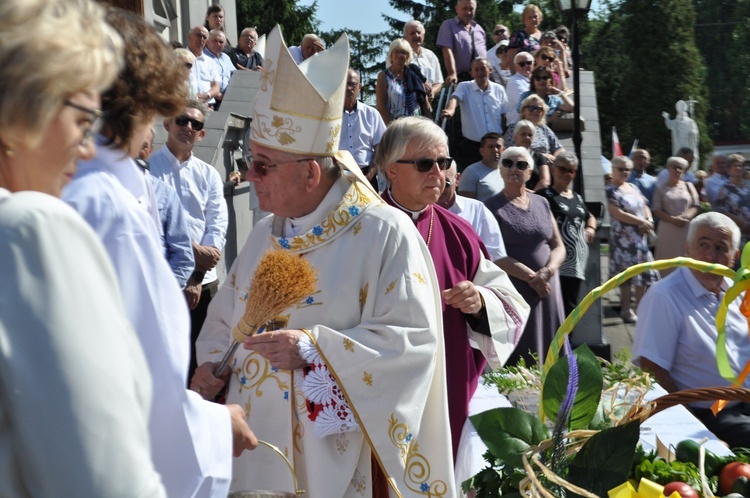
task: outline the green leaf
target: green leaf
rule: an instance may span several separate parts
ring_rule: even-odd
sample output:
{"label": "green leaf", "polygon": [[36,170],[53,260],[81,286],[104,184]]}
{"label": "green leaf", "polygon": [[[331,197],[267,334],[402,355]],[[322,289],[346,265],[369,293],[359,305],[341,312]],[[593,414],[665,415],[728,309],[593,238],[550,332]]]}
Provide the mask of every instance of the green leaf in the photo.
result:
{"label": "green leaf", "polygon": [[[601,397],[603,382],[602,369],[599,361],[587,345],[583,344],[574,350],[574,354],[577,360],[579,376],[578,388],[571,415],[570,426],[571,430],[588,428],[597,411]],[[542,402],[545,415],[552,420],[556,420],[560,405],[564,399],[567,388],[569,374],[567,356],[562,356],[551,368],[544,384]]]}
{"label": "green leaf", "polygon": [[621,484],[626,481],[634,461],[635,451],[640,436],[640,424],[637,420],[626,425],[604,430],[596,434],[588,440],[574,458],[569,466],[567,478],[569,482],[589,491],[598,496],[607,496],[607,491]]}
{"label": "green leaf", "polygon": [[539,419],[516,408],[496,408],[471,416],[470,420],[490,452],[500,461],[516,468],[522,468],[522,454],[532,446],[538,445],[542,441],[549,438],[549,431]]}

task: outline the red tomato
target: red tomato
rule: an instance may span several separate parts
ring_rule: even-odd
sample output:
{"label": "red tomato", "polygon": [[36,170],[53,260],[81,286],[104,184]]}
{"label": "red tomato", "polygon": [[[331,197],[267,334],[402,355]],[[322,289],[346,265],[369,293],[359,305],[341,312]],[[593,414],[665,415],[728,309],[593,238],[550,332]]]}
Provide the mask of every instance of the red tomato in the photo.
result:
{"label": "red tomato", "polygon": [[722,496],[730,493],[734,480],[740,476],[744,476],[750,478],[750,465],[742,462],[733,462],[724,466],[719,473],[719,491]]}
{"label": "red tomato", "polygon": [[669,497],[672,493],[677,492],[681,495],[682,498],[699,498],[698,494],[692,487],[685,483],[681,482],[671,482],[664,487],[663,494],[665,497]]}

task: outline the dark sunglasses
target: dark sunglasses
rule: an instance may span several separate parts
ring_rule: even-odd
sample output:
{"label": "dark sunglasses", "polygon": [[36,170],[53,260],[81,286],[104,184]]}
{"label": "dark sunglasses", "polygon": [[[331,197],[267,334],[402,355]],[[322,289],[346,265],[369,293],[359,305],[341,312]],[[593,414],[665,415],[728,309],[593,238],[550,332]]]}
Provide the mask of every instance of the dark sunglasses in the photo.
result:
{"label": "dark sunglasses", "polygon": [[450,166],[453,160],[453,157],[442,157],[434,160],[429,158],[423,158],[415,160],[397,160],[396,163],[409,164],[413,164],[420,173],[425,173],[430,171],[435,163],[440,170],[447,170]]}
{"label": "dark sunglasses", "polygon": [[577,172],[577,169],[573,168],[569,168],[561,166],[556,166],[556,167],[561,173],[574,174]]}
{"label": "dark sunglasses", "polygon": [[568,42],[567,38],[566,38],[562,36],[558,36],[557,39],[563,43],[567,43]]}
{"label": "dark sunglasses", "polygon": [[555,57],[551,57],[546,55],[541,54],[543,55],[540,55],[540,58],[545,61],[552,62],[556,60]]}
{"label": "dark sunglasses", "polygon": [[494,35],[499,35],[505,32],[507,30],[503,29],[498,29],[493,32]]}
{"label": "dark sunglasses", "polygon": [[252,167],[253,171],[259,176],[266,176],[269,169],[275,168],[283,164],[297,163],[301,162],[310,161],[316,158],[302,158],[302,159],[286,161],[278,162],[280,163],[265,164],[261,161],[252,161]]}
{"label": "dark sunglasses", "polygon": [[543,110],[543,107],[533,105],[529,105],[524,108],[532,112],[538,112]]}
{"label": "dark sunglasses", "polygon": [[525,67],[526,65],[533,66],[534,62],[535,61],[520,61],[517,63],[519,67]]}
{"label": "dark sunglasses", "polygon": [[194,131],[201,131],[204,127],[204,123],[195,119],[190,118],[186,115],[182,115],[175,118],[175,122],[178,126],[182,127],[186,127],[188,123],[190,123]]}
{"label": "dark sunglasses", "polygon": [[615,167],[616,170],[620,172],[627,172],[631,171],[631,168]]}
{"label": "dark sunglasses", "polygon": [[551,78],[548,76],[535,76],[534,79],[535,81],[539,81],[548,80]]}
{"label": "dark sunglasses", "polygon": [[519,160],[514,162],[512,159],[503,159],[501,162],[502,166],[509,169],[515,166],[521,171],[526,170],[529,166],[529,162]]}

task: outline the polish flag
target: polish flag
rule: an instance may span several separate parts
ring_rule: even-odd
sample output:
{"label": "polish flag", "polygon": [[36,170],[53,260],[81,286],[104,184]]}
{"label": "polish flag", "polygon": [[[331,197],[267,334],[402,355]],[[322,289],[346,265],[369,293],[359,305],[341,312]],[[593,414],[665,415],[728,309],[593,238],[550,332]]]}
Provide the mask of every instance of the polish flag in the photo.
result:
{"label": "polish flag", "polygon": [[622,149],[615,127],[612,127],[612,158],[624,155]]}

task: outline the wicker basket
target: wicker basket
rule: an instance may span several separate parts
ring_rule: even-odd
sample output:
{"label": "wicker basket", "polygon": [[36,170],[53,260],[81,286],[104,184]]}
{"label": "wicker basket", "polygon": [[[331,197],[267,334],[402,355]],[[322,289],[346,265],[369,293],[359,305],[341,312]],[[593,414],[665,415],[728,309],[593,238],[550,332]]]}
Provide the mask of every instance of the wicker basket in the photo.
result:
{"label": "wicker basket", "polygon": [[[750,402],[750,389],[739,387],[711,387],[679,391],[662,396],[652,401],[633,406],[618,425],[628,423],[637,419],[643,422],[651,416],[673,406],[702,401],[711,401],[720,400]],[[549,490],[544,487],[540,480],[540,476],[544,475],[547,480],[581,496],[588,498],[600,498],[593,494],[568,482],[556,474],[541,461],[541,455],[551,448],[552,440],[546,440],[530,450],[523,456],[523,463],[527,476],[521,483],[520,488],[521,492],[528,496],[535,498],[559,498]],[[567,446],[567,456],[574,455],[597,431],[586,431],[582,430],[569,432],[566,437],[570,442]]]}

